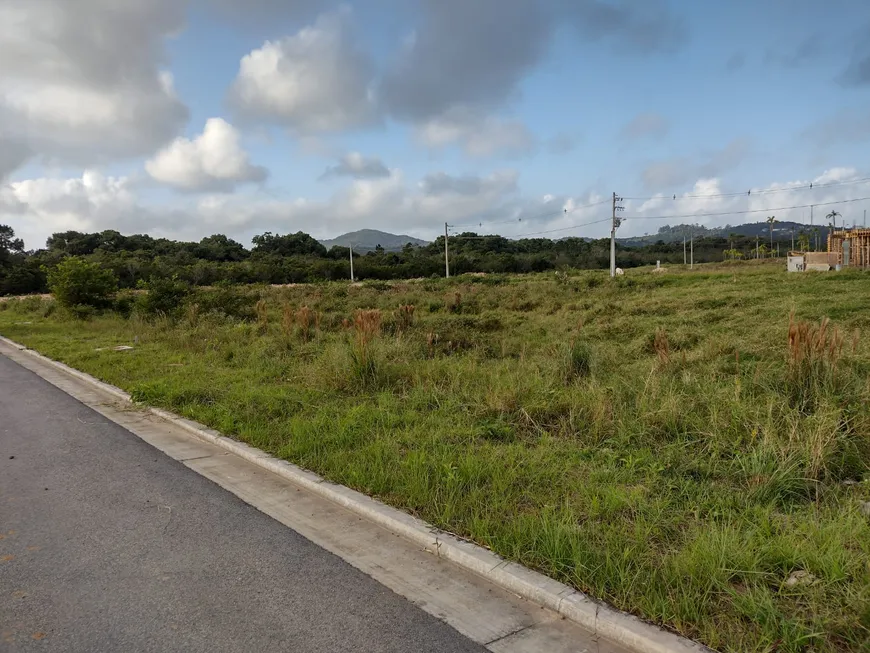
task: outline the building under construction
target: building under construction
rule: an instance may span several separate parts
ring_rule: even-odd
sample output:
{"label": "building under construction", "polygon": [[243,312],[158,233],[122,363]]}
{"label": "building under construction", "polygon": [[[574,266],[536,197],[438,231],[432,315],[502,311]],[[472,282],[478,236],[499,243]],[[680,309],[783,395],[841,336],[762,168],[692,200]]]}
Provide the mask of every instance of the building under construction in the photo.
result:
{"label": "building under construction", "polygon": [[870,269],[870,229],[864,228],[837,230],[828,233],[827,252],[790,252],[788,258],[788,271],[824,271],[849,267],[855,267],[863,269]]}
{"label": "building under construction", "polygon": [[870,268],[870,229],[862,228],[847,230],[837,230],[830,233],[828,237],[828,252],[837,257],[836,263],[844,267],[858,267],[864,269]]}

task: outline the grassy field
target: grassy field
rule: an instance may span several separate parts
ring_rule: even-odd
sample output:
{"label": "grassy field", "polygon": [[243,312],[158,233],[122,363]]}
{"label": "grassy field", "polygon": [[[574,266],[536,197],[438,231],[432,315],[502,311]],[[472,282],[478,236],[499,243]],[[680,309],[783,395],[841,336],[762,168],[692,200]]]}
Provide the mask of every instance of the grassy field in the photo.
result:
{"label": "grassy field", "polygon": [[[638,269],[613,282],[600,272],[514,277],[487,276],[384,284],[329,284],[281,288],[213,289],[193,294],[175,317],[99,316],[76,322],[41,298],[0,304],[0,333],[130,391],[138,400],[176,411],[423,518],[644,618],[726,651],[870,651],[870,517],[864,512],[870,493],[870,273],[785,274],[782,264],[743,264],[658,273]],[[133,351],[111,351],[114,345],[134,345]]]}

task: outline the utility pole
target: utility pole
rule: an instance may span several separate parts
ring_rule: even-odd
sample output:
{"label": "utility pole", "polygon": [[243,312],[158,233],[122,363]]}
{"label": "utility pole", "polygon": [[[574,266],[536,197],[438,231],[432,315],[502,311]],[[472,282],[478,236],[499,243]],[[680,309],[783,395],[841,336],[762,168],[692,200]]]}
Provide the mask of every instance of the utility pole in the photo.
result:
{"label": "utility pole", "polygon": [[865,229],[867,226],[867,212],[865,208],[864,213],[864,221],[863,225]]}
{"label": "utility pole", "polygon": [[693,269],[694,258],[693,255],[693,242],[694,234],[692,230],[691,234],[690,243],[690,270]]}
{"label": "utility pole", "polygon": [[352,243],[349,244],[350,260],[350,276],[352,284],[355,281],[354,276],[353,258]]}
{"label": "utility pole", "polygon": [[759,259],[760,257],[759,241],[759,237],[757,234],[756,241],[756,259]]}
{"label": "utility pole", "polygon": [[449,261],[448,238],[448,225],[445,221],[445,266],[446,278],[450,278]]}
{"label": "utility pole", "polygon": [[688,265],[687,264],[687,240],[685,236],[684,235],[683,244],[684,262],[684,266]]}
{"label": "utility pole", "polygon": [[795,235],[794,226],[792,229],[792,236],[791,243],[792,245],[791,250],[794,251],[795,249]]}
{"label": "utility pole", "polygon": [[610,277],[616,277],[616,244],[615,240],[616,232],[621,223],[620,219],[616,217],[617,212],[625,209],[617,204],[623,200],[614,191],[612,201],[612,219],[611,242],[610,271]]}

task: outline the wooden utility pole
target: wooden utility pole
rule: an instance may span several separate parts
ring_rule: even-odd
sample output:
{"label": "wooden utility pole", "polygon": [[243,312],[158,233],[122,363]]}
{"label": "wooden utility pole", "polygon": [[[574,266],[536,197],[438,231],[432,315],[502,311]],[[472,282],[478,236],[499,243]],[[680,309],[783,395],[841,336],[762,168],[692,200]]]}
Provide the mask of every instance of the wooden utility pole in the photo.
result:
{"label": "wooden utility pole", "polygon": [[684,262],[684,266],[688,265],[687,264],[687,240],[685,236],[684,235],[683,244]]}
{"label": "wooden utility pole", "polygon": [[355,280],[354,277],[353,256],[352,243],[349,244],[350,260],[350,277],[352,284]]}
{"label": "wooden utility pole", "polygon": [[446,278],[450,278],[449,260],[448,239],[448,225],[445,221],[445,268]]}

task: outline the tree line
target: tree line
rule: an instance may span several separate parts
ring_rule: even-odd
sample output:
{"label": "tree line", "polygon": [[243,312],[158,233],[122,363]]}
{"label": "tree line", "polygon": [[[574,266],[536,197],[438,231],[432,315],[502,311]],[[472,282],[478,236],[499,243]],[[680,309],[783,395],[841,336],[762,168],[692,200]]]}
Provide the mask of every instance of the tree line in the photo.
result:
{"label": "tree line", "polygon": [[[47,274],[65,258],[80,257],[114,273],[120,288],[131,288],[153,279],[176,279],[194,285],[273,283],[299,283],[350,278],[350,250],[337,245],[327,250],[320,242],[303,232],[282,235],[269,232],[253,237],[250,249],[220,233],[193,243],[139,234],[127,236],[113,230],[91,233],[72,231],[52,234],[43,249],[29,250],[11,227],[0,225],[0,296],[47,292]],[[601,269],[609,267],[609,239],[566,238],[554,240],[545,238],[513,239],[469,232],[449,237],[451,273],[514,273],[539,272],[564,268]],[[444,236],[425,246],[406,245],[401,251],[386,251],[380,247],[365,253],[354,252],[354,272],[355,278],[384,280],[444,275]],[[623,268],[654,264],[682,264],[683,244],[660,241],[640,247],[617,244],[617,265]],[[694,241],[694,261],[701,263],[756,255],[755,237],[703,237]],[[783,251],[789,246],[782,241]]]}

